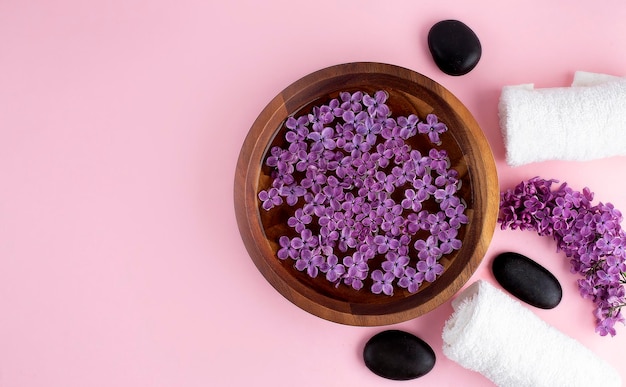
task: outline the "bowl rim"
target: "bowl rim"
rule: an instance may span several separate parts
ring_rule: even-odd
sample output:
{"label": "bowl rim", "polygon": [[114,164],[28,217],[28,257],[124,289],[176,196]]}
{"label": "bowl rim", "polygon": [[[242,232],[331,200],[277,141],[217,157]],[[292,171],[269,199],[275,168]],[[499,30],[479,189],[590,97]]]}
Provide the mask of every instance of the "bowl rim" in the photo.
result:
{"label": "bowl rim", "polygon": [[[428,312],[449,299],[464,286],[481,262],[494,233],[499,205],[499,189],[494,157],[485,135],[468,109],[449,91],[433,80],[412,70],[395,65],[376,62],[352,62],[327,67],[313,72],[295,81],[272,99],[261,112],[251,127],[243,143],[237,163],[234,185],[234,202],[238,227],[245,246],[257,268],[265,278],[280,294],[305,311],[327,320],[349,325],[368,326],[378,326],[403,322]],[[257,242],[265,236],[258,214],[258,174],[253,173],[263,163],[267,148],[280,129],[280,125],[273,127],[267,122],[280,122],[306,103],[311,90],[321,90],[343,77],[357,74],[371,76],[380,75],[396,77],[403,81],[411,82],[444,99],[463,123],[469,133],[467,137],[471,144],[469,151],[481,155],[477,159],[480,164],[475,167],[488,182],[475,181],[472,176],[473,187],[484,201],[480,203],[483,214],[480,224],[471,226],[480,229],[480,235],[474,247],[474,252],[467,263],[444,289],[441,295],[429,295],[425,303],[406,309],[391,308],[383,313],[345,301],[322,295],[294,279],[283,276],[276,266],[280,262],[268,262],[267,246]],[[272,252],[273,261],[279,261]]]}

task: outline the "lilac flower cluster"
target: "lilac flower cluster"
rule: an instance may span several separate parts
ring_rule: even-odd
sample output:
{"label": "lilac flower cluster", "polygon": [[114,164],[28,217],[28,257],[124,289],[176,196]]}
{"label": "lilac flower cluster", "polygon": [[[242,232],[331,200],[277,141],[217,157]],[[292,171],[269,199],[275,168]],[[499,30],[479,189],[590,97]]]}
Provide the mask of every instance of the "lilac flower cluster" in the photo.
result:
{"label": "lilac flower cluster", "polygon": [[501,193],[501,199],[499,219],[502,228],[535,230],[540,235],[552,236],[557,243],[557,251],[563,251],[570,260],[572,272],[585,277],[578,280],[578,285],[581,296],[592,300],[595,304],[596,332],[603,336],[616,334],[614,326],[616,322],[626,323],[620,308],[626,305],[625,285],[626,281],[626,234],[620,225],[623,218],[621,213],[611,203],[591,205],[593,194],[587,187],[581,192],[572,189],[564,183],[554,190],[551,185],[558,180],[546,180],[536,177],[521,183],[513,189]]}
{"label": "lilac flower cluster", "polygon": [[272,170],[272,186],[257,193],[262,209],[269,210],[284,203],[296,209],[286,222],[294,234],[279,236],[277,257],[282,260],[293,259],[295,268],[315,278],[322,272],[326,279],[337,286],[342,283],[356,290],[362,289],[366,281],[370,281],[372,293],[392,296],[395,284],[412,293],[417,292],[424,281],[432,282],[445,271],[439,259],[461,248],[460,229],[468,220],[465,203],[458,195],[461,183],[457,171],[451,168],[446,150],[432,148],[422,152],[411,147],[406,140],[414,136],[424,136],[436,145],[441,143],[440,135],[448,129],[434,114],[428,114],[424,123],[415,114],[393,118],[387,104],[388,94],[379,90],[372,95],[358,91],[353,93],[343,92],[327,104],[313,107],[310,114],[288,118],[284,124],[286,146],[272,146],[265,162]]}

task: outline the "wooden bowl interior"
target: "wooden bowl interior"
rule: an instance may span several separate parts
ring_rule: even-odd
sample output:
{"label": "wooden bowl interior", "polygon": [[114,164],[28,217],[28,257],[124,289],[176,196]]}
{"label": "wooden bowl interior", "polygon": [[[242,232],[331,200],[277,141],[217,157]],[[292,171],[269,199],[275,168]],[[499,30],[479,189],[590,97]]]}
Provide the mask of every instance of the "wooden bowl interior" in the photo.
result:
{"label": "wooden bowl interior", "polygon": [[[253,125],[242,147],[235,182],[235,203],[240,232],[253,261],[264,276],[282,295],[302,308],[322,318],[351,325],[384,325],[403,321],[425,313],[449,299],[467,281],[482,259],[492,235],[496,217],[498,194],[497,179],[491,151],[480,129],[465,107],[451,94],[437,83],[412,71],[395,66],[372,63],[354,63],[324,69],[305,77],[288,87],[267,106]],[[311,278],[306,274],[295,269],[291,260],[282,261],[277,258],[278,240],[281,235],[296,236],[295,232],[285,223],[297,207],[283,206],[266,211],[261,208],[257,195],[259,191],[271,185],[270,168],[263,164],[271,147],[284,145],[284,123],[288,117],[310,113],[312,107],[327,103],[344,91],[352,92],[361,91],[372,94],[378,90],[385,90],[389,95],[387,103],[394,117],[416,114],[423,120],[429,112],[436,114],[450,129],[441,136],[442,146],[434,147],[425,135],[416,135],[406,142],[413,148],[425,153],[432,148],[445,149],[451,162],[451,167],[457,171],[462,182],[459,195],[467,206],[466,213],[470,221],[458,231],[463,244],[459,251],[441,258],[440,262],[446,270],[434,283],[424,283],[418,292],[412,294],[396,285],[393,296],[378,295],[370,293],[371,279],[366,280],[364,288],[358,292],[345,285],[336,286],[322,278]],[[370,268],[379,267],[380,256],[370,263]],[[422,237],[428,234],[419,233],[413,238]]]}

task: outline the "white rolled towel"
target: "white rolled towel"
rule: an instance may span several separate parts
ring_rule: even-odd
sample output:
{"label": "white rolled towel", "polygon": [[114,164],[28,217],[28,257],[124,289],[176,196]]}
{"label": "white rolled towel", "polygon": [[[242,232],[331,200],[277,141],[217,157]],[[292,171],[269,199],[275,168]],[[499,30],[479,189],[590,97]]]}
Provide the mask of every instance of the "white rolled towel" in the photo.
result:
{"label": "white rolled towel", "polygon": [[572,87],[539,88],[535,89],[533,84],[527,84],[503,87],[498,106],[501,129],[506,149],[506,161],[511,166],[519,166],[535,162],[550,160],[571,160],[584,161],[616,156],[626,155],[626,79],[609,75],[578,71],[575,75]]}
{"label": "white rolled towel", "polygon": [[519,302],[484,280],[478,280],[462,292],[452,303],[454,311],[451,317],[446,321],[443,332],[443,353],[449,358],[466,368],[480,373],[499,386],[522,387],[584,387],[599,386],[606,387],[621,386],[621,377],[614,368],[580,343],[547,324]]}
{"label": "white rolled towel", "polygon": [[617,81],[623,78],[607,74],[589,72],[581,71],[576,71],[571,85],[572,87],[581,86],[593,86],[612,81]]}

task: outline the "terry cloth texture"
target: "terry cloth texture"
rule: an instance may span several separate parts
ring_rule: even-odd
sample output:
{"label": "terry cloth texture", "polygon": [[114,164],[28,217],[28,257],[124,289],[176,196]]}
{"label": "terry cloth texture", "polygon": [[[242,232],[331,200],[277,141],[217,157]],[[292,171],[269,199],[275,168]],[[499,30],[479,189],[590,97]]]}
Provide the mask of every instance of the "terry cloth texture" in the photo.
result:
{"label": "terry cloth texture", "polygon": [[454,311],[443,327],[443,354],[465,368],[479,372],[497,385],[503,387],[589,387],[593,386],[612,387],[621,387],[621,378],[615,369],[579,342],[549,325],[521,303],[484,280],[478,280],[462,292],[452,303]]}
{"label": "terry cloth texture", "polygon": [[609,75],[578,71],[575,75],[572,87],[545,88],[535,89],[533,84],[527,84],[503,87],[498,106],[501,129],[506,149],[506,161],[511,167],[549,160],[571,160],[584,161],[622,155],[626,155],[626,79]]}

